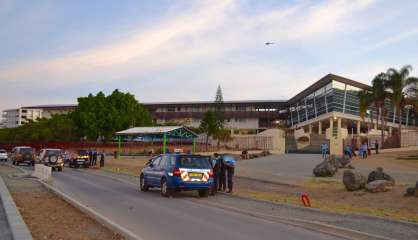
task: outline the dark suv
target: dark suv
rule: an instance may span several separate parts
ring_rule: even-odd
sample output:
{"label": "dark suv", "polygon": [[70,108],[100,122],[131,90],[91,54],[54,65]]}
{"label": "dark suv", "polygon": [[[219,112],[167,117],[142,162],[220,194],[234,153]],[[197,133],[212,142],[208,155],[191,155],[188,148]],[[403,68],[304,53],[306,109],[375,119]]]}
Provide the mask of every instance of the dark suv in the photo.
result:
{"label": "dark suv", "polygon": [[30,147],[22,146],[18,146],[20,147],[15,147],[11,152],[11,158],[10,156],[13,165],[17,165],[17,166],[22,163],[26,163],[25,164],[34,166],[35,162],[35,150]]}

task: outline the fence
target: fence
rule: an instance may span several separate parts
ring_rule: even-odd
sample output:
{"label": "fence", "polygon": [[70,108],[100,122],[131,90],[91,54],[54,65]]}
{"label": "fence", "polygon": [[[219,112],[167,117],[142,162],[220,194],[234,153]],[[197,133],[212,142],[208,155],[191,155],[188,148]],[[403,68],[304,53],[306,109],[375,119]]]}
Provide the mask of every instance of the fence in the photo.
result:
{"label": "fence", "polygon": [[46,181],[50,180],[52,171],[51,167],[46,166],[42,164],[35,164],[35,168],[33,174],[33,176],[38,178],[44,181]]}

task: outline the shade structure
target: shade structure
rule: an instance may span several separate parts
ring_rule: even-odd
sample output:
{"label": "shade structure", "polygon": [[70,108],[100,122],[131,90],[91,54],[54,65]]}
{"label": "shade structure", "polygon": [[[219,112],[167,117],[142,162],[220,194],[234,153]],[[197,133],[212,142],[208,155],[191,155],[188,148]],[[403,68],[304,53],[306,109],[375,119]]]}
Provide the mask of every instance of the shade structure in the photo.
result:
{"label": "shade structure", "polygon": [[193,140],[193,152],[195,152],[196,144],[196,139],[198,135],[189,129],[183,126],[159,126],[157,127],[136,127],[117,132],[116,133],[117,138],[118,136],[119,146],[122,138],[134,139],[135,138],[142,137],[156,139],[163,139],[163,153],[166,153],[167,145],[167,139],[184,139]]}

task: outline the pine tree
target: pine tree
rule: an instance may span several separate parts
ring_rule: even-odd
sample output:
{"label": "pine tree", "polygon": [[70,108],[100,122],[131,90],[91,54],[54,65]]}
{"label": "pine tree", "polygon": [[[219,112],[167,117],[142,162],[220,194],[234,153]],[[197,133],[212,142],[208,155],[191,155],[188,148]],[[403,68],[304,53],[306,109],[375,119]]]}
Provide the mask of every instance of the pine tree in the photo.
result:
{"label": "pine tree", "polygon": [[223,103],[223,97],[221,87],[219,84],[216,92],[215,103]]}

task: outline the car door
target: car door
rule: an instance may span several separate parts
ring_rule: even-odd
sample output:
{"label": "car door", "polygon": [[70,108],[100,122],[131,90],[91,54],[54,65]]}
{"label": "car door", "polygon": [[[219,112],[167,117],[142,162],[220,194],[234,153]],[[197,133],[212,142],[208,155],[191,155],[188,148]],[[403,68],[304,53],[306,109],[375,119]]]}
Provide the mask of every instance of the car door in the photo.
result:
{"label": "car door", "polygon": [[158,165],[159,166],[156,166],[154,170],[157,183],[160,184],[161,177],[162,178],[165,174],[166,168],[168,157],[167,155],[163,155],[162,157],[161,155],[161,159]]}
{"label": "car door", "polygon": [[157,157],[155,157],[149,160],[149,161],[144,167],[142,171],[144,178],[145,181],[150,185],[151,185],[152,179],[152,168],[151,166]]}
{"label": "car door", "polygon": [[157,156],[152,162],[149,167],[148,174],[147,174],[148,176],[147,183],[153,186],[157,186],[157,188],[160,184],[158,179],[156,170],[158,169],[160,161],[161,161],[161,156]]}

